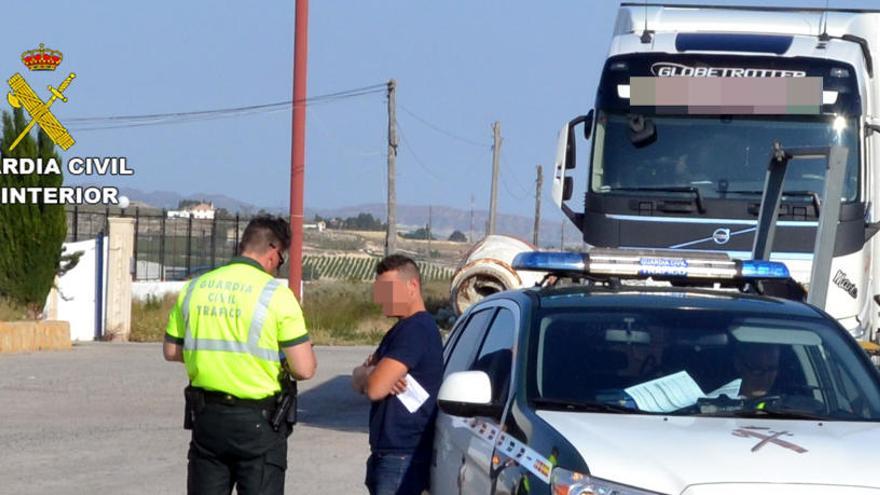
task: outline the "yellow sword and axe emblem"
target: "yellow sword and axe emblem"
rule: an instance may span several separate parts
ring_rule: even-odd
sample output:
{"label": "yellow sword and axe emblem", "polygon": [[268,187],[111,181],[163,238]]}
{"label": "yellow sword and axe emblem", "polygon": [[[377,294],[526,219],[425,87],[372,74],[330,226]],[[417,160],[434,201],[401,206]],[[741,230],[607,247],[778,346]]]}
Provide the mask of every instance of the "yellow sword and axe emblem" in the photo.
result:
{"label": "yellow sword and axe emblem", "polygon": [[31,120],[10,147],[9,151],[13,150],[37,123],[55,143],[64,150],[69,149],[75,142],[67,130],[51,112],[50,108],[57,99],[67,103],[68,100],[64,92],[76,76],[72,73],[61,83],[57,89],[49,85],[48,88],[52,95],[48,101],[44,102],[37,95],[20,74],[16,73],[7,81],[12,91],[7,94],[7,101],[15,108],[23,107],[31,117]]}

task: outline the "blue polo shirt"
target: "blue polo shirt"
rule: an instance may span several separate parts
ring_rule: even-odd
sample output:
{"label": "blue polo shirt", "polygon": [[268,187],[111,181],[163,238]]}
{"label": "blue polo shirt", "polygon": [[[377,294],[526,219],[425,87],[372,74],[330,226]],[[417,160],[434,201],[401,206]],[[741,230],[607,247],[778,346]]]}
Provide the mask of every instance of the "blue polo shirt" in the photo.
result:
{"label": "blue polo shirt", "polygon": [[407,366],[409,374],[431,395],[415,413],[410,413],[399,399],[394,394],[372,403],[370,413],[370,445],[373,452],[430,456],[437,408],[437,395],[441,384],[443,371],[442,354],[442,343],[439,330],[432,316],[426,312],[419,312],[398,322],[385,334],[374,355],[376,362],[385,357],[392,358]]}

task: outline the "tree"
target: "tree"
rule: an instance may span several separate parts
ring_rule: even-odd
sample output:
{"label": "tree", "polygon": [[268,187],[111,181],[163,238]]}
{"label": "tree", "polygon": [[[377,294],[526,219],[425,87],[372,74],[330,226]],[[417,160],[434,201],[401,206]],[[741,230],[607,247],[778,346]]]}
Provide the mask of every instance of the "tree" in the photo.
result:
{"label": "tree", "polygon": [[467,236],[459,230],[455,230],[449,237],[448,240],[452,242],[467,242],[468,240]]}
{"label": "tree", "polygon": [[[429,236],[429,232],[427,228],[420,228],[416,230],[402,235],[403,238],[415,240],[428,240]],[[436,237],[432,235],[429,237],[433,240],[436,240]]]}
{"label": "tree", "polygon": [[[53,285],[56,274],[62,270],[62,248],[66,233],[66,213],[63,205],[38,204],[12,204],[0,206],[0,296],[9,298],[26,306],[31,317],[35,317],[41,312],[47,296]],[[12,114],[2,112],[2,139],[0,143],[0,155],[4,158],[40,158],[45,163],[54,158],[62,167],[61,157],[55,152],[55,145],[42,129],[38,130],[36,140],[29,134],[10,152],[9,147],[27,125],[23,111],[17,107]],[[57,188],[63,184],[63,174],[34,175],[0,175],[0,188],[20,188],[24,187]],[[66,257],[65,264],[72,260]]]}
{"label": "tree", "polygon": [[349,217],[342,221],[342,228],[352,230],[375,231],[380,231],[385,229],[385,225],[371,214],[367,213],[361,213],[354,217]]}

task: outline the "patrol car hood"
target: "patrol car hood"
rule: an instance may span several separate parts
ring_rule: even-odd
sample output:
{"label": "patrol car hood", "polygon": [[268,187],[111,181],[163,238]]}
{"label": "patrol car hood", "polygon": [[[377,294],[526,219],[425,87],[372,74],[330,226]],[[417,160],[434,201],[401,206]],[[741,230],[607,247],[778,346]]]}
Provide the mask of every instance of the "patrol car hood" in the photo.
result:
{"label": "patrol car hood", "polygon": [[673,417],[545,411],[539,411],[538,415],[570,442],[584,459],[592,476],[664,494],[705,495],[784,493],[831,493],[880,495],[880,480],[877,475],[877,467],[880,463],[880,423],[828,422],[726,418]]}

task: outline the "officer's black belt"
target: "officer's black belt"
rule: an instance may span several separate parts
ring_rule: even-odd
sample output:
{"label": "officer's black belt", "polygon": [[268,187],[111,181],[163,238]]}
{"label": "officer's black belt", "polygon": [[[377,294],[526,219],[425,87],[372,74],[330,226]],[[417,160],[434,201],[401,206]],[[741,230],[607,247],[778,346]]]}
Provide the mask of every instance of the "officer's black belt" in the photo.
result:
{"label": "officer's black belt", "polygon": [[250,407],[258,409],[265,409],[272,410],[276,407],[277,400],[277,396],[271,396],[261,399],[242,399],[225,393],[212,391],[204,390],[205,403],[221,404],[231,406],[237,406]]}

